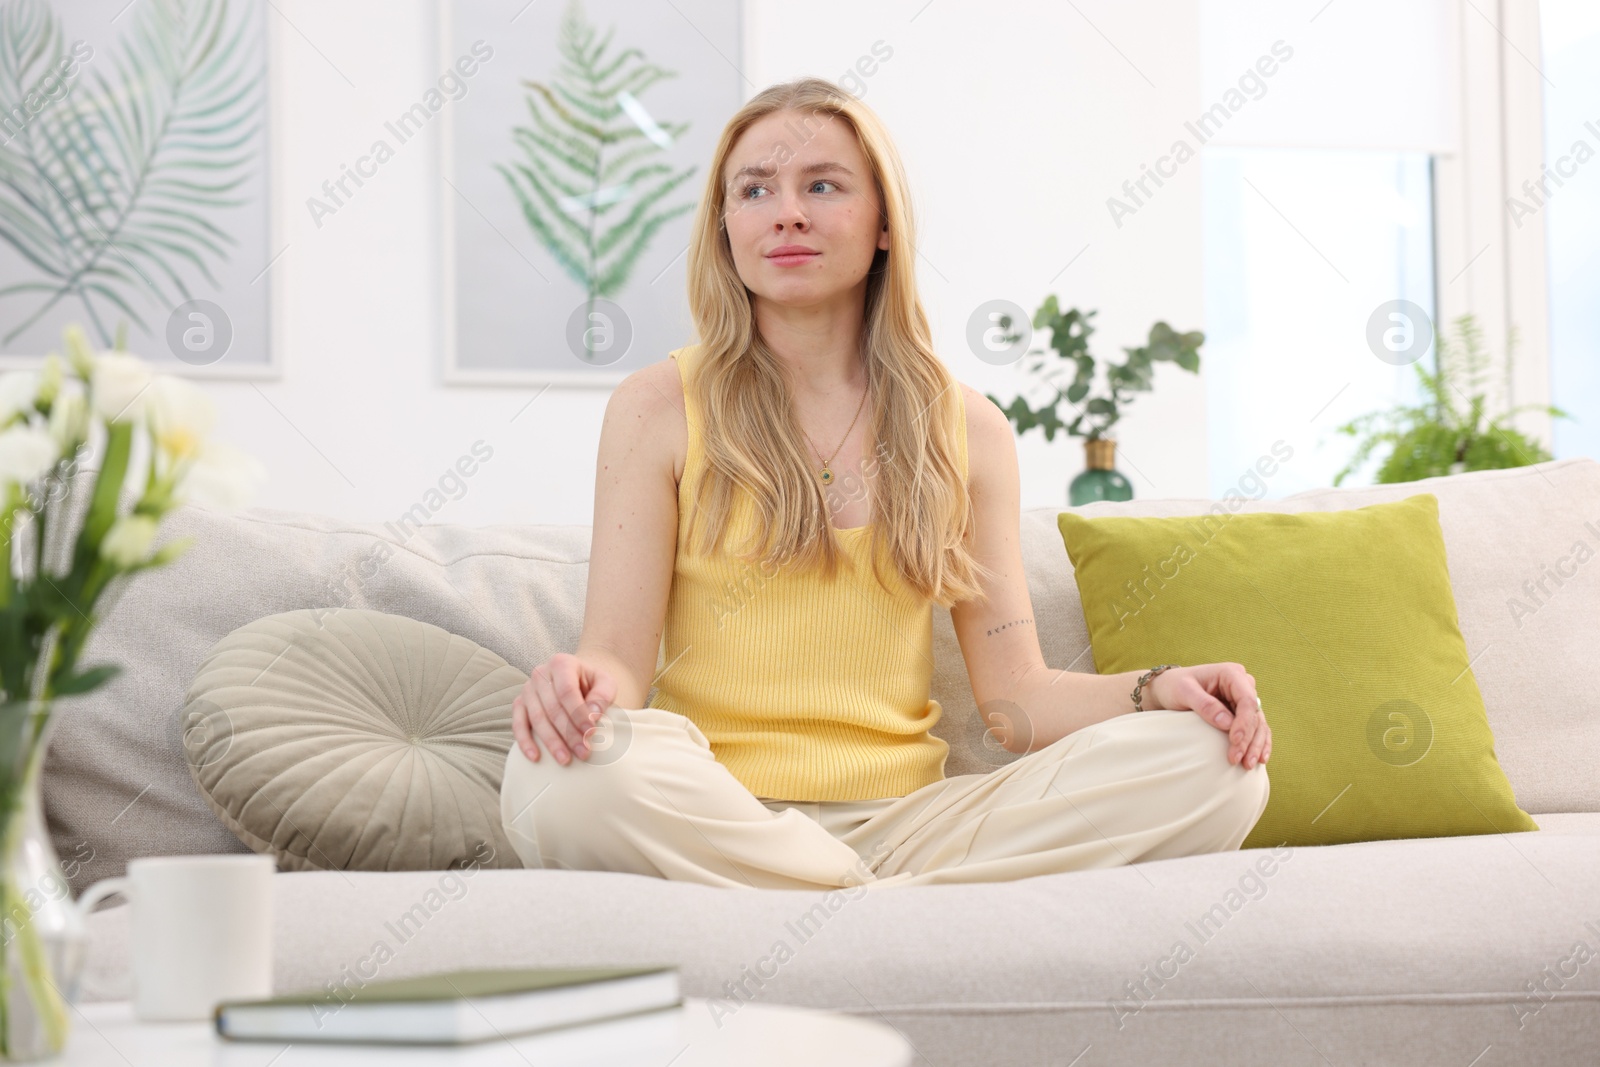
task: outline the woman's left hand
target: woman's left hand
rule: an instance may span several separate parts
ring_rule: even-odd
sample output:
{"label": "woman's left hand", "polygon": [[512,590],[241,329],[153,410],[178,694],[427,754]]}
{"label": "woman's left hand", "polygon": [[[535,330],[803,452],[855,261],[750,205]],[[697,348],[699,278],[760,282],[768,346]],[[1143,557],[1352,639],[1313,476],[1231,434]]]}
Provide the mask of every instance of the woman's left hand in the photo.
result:
{"label": "woman's left hand", "polygon": [[1209,723],[1229,734],[1228,761],[1241,764],[1248,770],[1268,760],[1271,750],[1271,730],[1264,717],[1254,679],[1241,664],[1227,662],[1170,668],[1153,678],[1146,688],[1154,698],[1159,708],[1175,710],[1192,710]]}

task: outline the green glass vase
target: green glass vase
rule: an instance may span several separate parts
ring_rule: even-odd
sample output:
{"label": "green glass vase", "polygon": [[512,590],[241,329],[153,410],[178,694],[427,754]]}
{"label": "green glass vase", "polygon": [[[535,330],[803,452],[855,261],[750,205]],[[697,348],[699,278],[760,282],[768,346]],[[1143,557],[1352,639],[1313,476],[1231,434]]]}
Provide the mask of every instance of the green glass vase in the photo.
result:
{"label": "green glass vase", "polygon": [[1074,478],[1069,486],[1069,505],[1074,507],[1097,501],[1126,501],[1133,498],[1132,485],[1126,477],[1114,468],[1115,441],[1111,439],[1087,439],[1084,441],[1086,469]]}

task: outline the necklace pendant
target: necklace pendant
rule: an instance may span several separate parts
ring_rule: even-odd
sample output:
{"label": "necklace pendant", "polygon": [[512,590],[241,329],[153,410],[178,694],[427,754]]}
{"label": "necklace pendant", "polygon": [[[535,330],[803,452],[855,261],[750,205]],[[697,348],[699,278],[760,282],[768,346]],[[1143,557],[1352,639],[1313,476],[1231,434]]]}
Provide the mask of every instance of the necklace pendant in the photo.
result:
{"label": "necklace pendant", "polygon": [[833,472],[826,466],[820,471],[820,480],[823,485],[830,485],[834,478]]}

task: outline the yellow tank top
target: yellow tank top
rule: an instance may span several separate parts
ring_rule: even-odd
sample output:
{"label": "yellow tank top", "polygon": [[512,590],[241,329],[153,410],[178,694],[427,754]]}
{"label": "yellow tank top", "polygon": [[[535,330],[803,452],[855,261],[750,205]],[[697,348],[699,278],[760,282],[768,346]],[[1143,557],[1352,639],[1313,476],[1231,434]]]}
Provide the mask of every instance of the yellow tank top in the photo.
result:
{"label": "yellow tank top", "polygon": [[[943,777],[948,744],[930,733],[943,709],[929,696],[932,670],[932,603],[907,585],[882,546],[879,559],[887,593],[870,573],[868,526],[837,530],[842,550],[858,563],[854,569],[842,562],[834,579],[742,563],[732,553],[750,530],[752,499],[736,492],[723,553],[701,556],[687,551],[689,518],[706,465],[701,440],[702,416],[687,386],[690,362],[701,350],[693,344],[672,353],[684,382],[688,439],[684,470],[680,479],[678,548],[664,625],[662,663],[650,705],[685,715],[704,733],[716,758],[758,798],[781,800],[861,800],[903,796]],[[959,426],[960,470],[968,473],[964,402]]]}

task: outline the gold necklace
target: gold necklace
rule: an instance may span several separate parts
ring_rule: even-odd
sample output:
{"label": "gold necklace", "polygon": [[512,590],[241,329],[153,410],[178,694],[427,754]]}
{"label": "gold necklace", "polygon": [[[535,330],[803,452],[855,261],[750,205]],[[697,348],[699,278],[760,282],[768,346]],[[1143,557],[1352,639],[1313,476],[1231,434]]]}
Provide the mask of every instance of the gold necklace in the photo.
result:
{"label": "gold necklace", "polygon": [[[833,456],[826,459],[819,474],[821,484],[825,486],[830,485],[834,479],[834,475],[830,468],[832,459],[836,458],[859,418],[867,396],[867,389],[864,388],[857,412]],[[821,458],[821,453],[802,428],[802,432],[817,455]]]}

